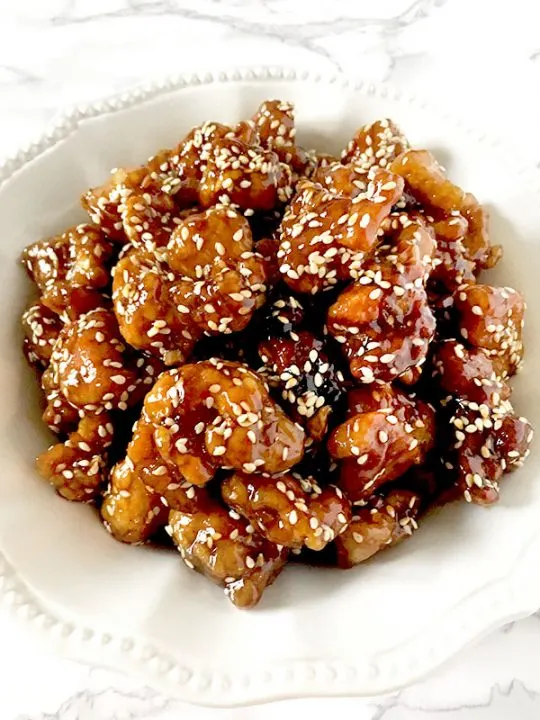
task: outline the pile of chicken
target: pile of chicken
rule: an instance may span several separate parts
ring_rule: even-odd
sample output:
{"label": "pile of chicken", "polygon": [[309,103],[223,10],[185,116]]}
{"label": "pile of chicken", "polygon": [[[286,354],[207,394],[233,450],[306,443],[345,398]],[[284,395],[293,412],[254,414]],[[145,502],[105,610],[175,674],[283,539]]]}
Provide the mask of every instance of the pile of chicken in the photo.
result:
{"label": "pile of chicken", "polygon": [[121,542],[175,543],[185,564],[219,583],[236,606],[252,607],[290,558],[350,568],[413,533],[421,516],[435,503],[461,498],[481,505],[497,501],[501,476],[519,467],[528,453],[533,429],[512,407],[508,379],[521,367],[524,300],[517,290],[477,283],[479,273],[497,263],[502,251],[489,243],[486,213],[475,197],[453,184],[428,150],[414,150],[391,120],[382,120],[360,128],[339,159],[304,150],[296,144],[293,109],[289,102],[264,102],[252,119],[231,127],[211,121],[195,128],[175,148],[161,151],[141,167],[115,170],[104,185],[88,190],[81,199],[90,221],[26,248],[22,261],[41,295],[23,314],[25,356],[39,369],[46,404],[43,419],[59,440],[37,459],[38,471],[65,499],[95,503],[107,530]]}

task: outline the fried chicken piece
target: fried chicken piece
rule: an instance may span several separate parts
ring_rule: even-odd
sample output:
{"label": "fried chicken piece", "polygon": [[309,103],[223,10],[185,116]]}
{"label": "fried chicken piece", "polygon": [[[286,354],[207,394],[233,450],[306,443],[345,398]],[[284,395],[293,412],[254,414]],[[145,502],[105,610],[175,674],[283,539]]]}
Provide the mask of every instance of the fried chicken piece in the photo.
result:
{"label": "fried chicken piece", "polygon": [[90,502],[98,496],[107,478],[107,448],[112,444],[113,428],[109,414],[103,413],[98,415],[87,415],[81,418],[77,428],[66,441],[52,446],[38,457],[36,462],[38,471],[63,497],[71,501]]}
{"label": "fried chicken piece", "polygon": [[247,519],[264,537],[273,542],[286,547],[299,549],[304,546],[312,550],[319,551],[344,531],[350,521],[351,513],[351,504],[338,487],[328,486],[322,489],[314,482],[301,482],[290,474],[281,475],[278,479],[254,474],[236,473],[223,481],[222,494],[225,502]]}
{"label": "fried chicken piece", "polygon": [[281,571],[287,559],[287,550],[267,540],[260,535],[234,511],[229,511],[217,503],[201,512],[186,513],[179,511],[171,511],[169,518],[170,534],[185,564],[190,568],[200,572],[216,583],[224,587],[225,593],[234,605],[240,608],[250,608],[258,603],[265,589],[274,581]]}
{"label": "fried chicken piece", "polygon": [[328,448],[332,457],[341,461],[340,486],[352,501],[366,500],[382,485],[398,478],[412,466],[423,462],[435,439],[435,413],[431,406],[390,385],[382,385],[374,389],[366,388],[352,391],[349,395],[349,418],[333,431],[328,442]]}

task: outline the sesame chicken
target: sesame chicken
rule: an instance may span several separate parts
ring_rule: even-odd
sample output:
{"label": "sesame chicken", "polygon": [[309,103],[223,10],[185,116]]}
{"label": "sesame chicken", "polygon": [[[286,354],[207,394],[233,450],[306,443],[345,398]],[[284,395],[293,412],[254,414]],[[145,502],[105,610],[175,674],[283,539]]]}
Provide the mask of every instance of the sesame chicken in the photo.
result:
{"label": "sesame chicken", "polygon": [[411,378],[409,371],[419,369],[425,361],[435,330],[435,319],[429,306],[425,285],[433,267],[434,241],[428,228],[402,215],[392,221],[399,227],[390,243],[379,246],[374,257],[363,266],[356,282],[348,286],[328,310],[328,330],[342,346],[353,376],[362,383],[389,382],[399,377],[406,381]]}
{"label": "sesame chicken", "polygon": [[417,519],[421,505],[419,495],[410,491],[397,489],[391,491],[386,495],[375,495],[363,504],[354,507],[354,511],[350,524],[336,540],[337,561],[338,567],[347,569],[355,566],[368,559],[381,550],[394,545],[411,536],[418,526]]}
{"label": "sesame chicken", "polygon": [[341,281],[357,277],[365,257],[377,244],[379,227],[400,197],[403,189],[403,181],[397,176],[385,170],[380,169],[375,171],[367,187],[367,191],[352,198],[338,193],[333,193],[314,181],[302,181],[283,218],[280,234],[280,248],[278,255],[284,282],[294,291],[313,294],[332,287]]}
{"label": "sesame chicken", "polygon": [[443,170],[431,153],[426,150],[406,150],[390,164],[390,170],[404,178],[406,188],[429,212],[430,208],[449,215],[457,211],[467,222],[467,231],[462,240],[466,259],[474,263],[476,271],[492,267],[500,259],[500,249],[491,247],[488,235],[488,219],[486,211],[472,194],[465,192],[446,177]]}
{"label": "sesame chicken", "polygon": [[220,204],[201,213],[191,215],[179,223],[171,234],[159,260],[143,251],[130,250],[120,260],[114,270],[113,289],[113,302],[120,329],[127,342],[139,349],[158,357],[167,365],[176,365],[186,361],[202,334],[228,334],[242,330],[249,322],[253,314],[264,302],[266,274],[263,258],[252,250],[253,242],[248,222],[238,212]]}
{"label": "sesame chicken", "polygon": [[458,314],[458,321],[461,335],[468,345],[484,349],[493,362],[498,374],[505,377],[514,375],[521,368],[523,352],[522,331],[524,323],[525,302],[522,294],[510,287],[495,287],[483,284],[461,285],[455,293],[455,308]]}
{"label": "sesame chicken", "polygon": [[342,154],[342,162],[349,162],[353,161],[366,172],[375,167],[387,168],[392,161],[409,147],[408,141],[398,127],[390,119],[382,119],[361,127],[359,129]]}
{"label": "sesame chicken", "polygon": [[444,465],[453,479],[454,494],[476,504],[486,505],[498,501],[500,489],[499,483],[503,475],[521,466],[528,455],[533,436],[533,430],[527,419],[517,416],[510,401],[510,388],[506,379],[499,375],[494,362],[483,348],[467,348],[457,341],[448,341],[440,346],[434,358],[434,374],[445,394],[440,402],[441,408],[438,414],[443,422],[442,442],[439,442]]}
{"label": "sesame chicken", "polygon": [[49,364],[54,345],[63,326],[62,322],[58,315],[38,301],[29,305],[22,315],[22,324],[24,335],[23,350],[29,363],[34,366],[45,367]]}
{"label": "sesame chicken", "polygon": [[240,608],[250,608],[258,603],[266,587],[272,584],[283,568],[287,558],[287,551],[284,547],[268,541],[257,532],[233,510],[228,510],[217,503],[200,511],[189,513],[176,510],[171,511],[169,518],[170,534],[186,566],[204,574],[216,583],[223,587],[226,595],[234,605]]}
{"label": "sesame chicken", "polygon": [[388,385],[381,385],[373,389],[368,387],[351,391],[348,397],[349,411],[347,420],[335,428],[328,441],[328,448],[332,457],[341,461],[340,486],[353,502],[368,499],[382,485],[396,480],[412,466],[422,463],[434,443],[435,427],[435,413],[430,405]]}
{"label": "sesame chicken", "polygon": [[86,415],[80,421],[76,430],[70,434],[66,441],[52,446],[37,458],[37,468],[40,475],[52,485],[58,493],[68,500],[82,502],[88,502],[94,499],[100,494],[107,476],[107,449],[112,442],[113,430],[110,416],[106,413],[98,415]]}
{"label": "sesame chicken", "polygon": [[106,530],[120,543],[160,545],[164,551],[178,550],[184,565],[210,578],[238,608],[253,608],[289,561],[350,569],[412,535],[426,513],[454,499],[487,506],[499,500],[503,477],[520,467],[529,455],[533,426],[513,408],[510,379],[522,366],[525,299],[516,289],[488,284],[478,276],[501,260],[502,249],[490,241],[487,212],[476,197],[452,182],[430,151],[412,147],[392,119],[380,119],[360,127],[340,154],[309,150],[299,145],[293,103],[272,98],[261,103],[252,116],[235,124],[205,121],[139,165],[115,168],[105,182],[86,191],[80,201],[90,220],[26,247],[21,260],[37,293],[22,312],[22,351],[38,375],[44,402],[43,421],[57,440],[37,458],[38,473],[65,499],[94,505]]}
{"label": "sesame chicken", "polygon": [[109,265],[112,255],[112,244],[97,227],[85,223],[73,227],[58,235],[32,244],[25,249],[22,255],[22,261],[28,273],[40,292],[42,303],[65,320],[74,319],[79,315],[103,304],[102,293],[110,283]]}
{"label": "sesame chicken", "polygon": [[277,479],[254,474],[235,473],[222,483],[222,495],[225,502],[244,517],[267,539],[285,547],[298,549],[304,546],[315,551],[320,551],[346,529],[351,517],[351,504],[340,488],[331,485],[321,488],[315,481],[309,482],[299,480],[289,474],[282,475]]}

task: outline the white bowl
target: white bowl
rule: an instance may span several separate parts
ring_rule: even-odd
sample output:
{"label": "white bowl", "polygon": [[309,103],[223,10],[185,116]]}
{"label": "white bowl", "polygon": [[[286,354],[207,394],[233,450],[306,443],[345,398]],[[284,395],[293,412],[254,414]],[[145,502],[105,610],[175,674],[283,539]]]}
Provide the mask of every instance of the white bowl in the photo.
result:
{"label": "white bowl", "polygon": [[20,354],[19,315],[31,288],[16,260],[25,244],[85,218],[77,199],[82,190],[103,180],[111,167],[142,161],[157,148],[175,143],[189,127],[206,119],[233,121],[250,115],[262,99],[278,97],[295,101],[300,143],[331,151],[342,147],[358,125],[381,116],[393,116],[416,146],[433,148],[456,181],[475,192],[492,210],[492,239],[505,245],[506,257],[489,279],[521,288],[528,297],[526,368],[513,383],[516,408],[540,427],[540,409],[536,369],[540,362],[540,177],[537,169],[518,159],[527,152],[526,138],[515,138],[522,146],[515,149],[483,132],[470,131],[457,120],[389,88],[279,70],[260,70],[208,77],[177,78],[76,111],[0,169],[0,211],[1,225],[0,300],[4,308],[0,322],[0,455],[0,575],[3,595],[36,630],[45,630],[61,650],[78,659],[139,674],[144,681],[185,700],[216,706],[312,695],[373,695],[408,684],[442,663],[468,643],[509,620],[531,613],[540,605],[540,489],[537,454],[503,484],[502,501],[490,510],[458,504],[431,514],[411,540],[348,572],[299,567],[287,568],[254,611],[242,612],[231,606],[217,587],[185,567],[175,553],[117,544],[104,530],[90,507],[64,502],[35,474],[33,459],[50,441],[39,420],[37,387]]}

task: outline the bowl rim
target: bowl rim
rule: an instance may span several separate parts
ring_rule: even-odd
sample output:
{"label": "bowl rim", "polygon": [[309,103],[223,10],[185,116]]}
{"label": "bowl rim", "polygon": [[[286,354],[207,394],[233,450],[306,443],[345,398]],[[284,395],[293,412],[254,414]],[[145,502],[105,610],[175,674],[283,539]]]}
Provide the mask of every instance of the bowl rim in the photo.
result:
{"label": "bowl rim", "polygon": [[[509,574],[501,580],[481,588],[472,596],[461,600],[440,636],[422,637],[411,642],[412,650],[404,646],[395,649],[392,662],[380,668],[374,660],[368,668],[337,660],[281,661],[275,670],[253,671],[249,676],[235,677],[234,672],[209,674],[202,668],[188,667],[140,638],[116,636],[71,620],[64,620],[19,574],[0,548],[0,600],[59,652],[79,661],[131,673],[159,690],[192,703],[217,707],[228,707],[302,697],[374,696],[396,690],[417,680],[446,661],[458,651],[505,623],[529,615],[540,606],[540,580],[526,570],[540,555],[540,531]],[[329,84],[358,93],[405,102],[420,110],[425,109],[446,120],[477,141],[496,150],[502,147],[511,148],[517,159],[515,175],[528,175],[532,180],[532,192],[540,194],[540,170],[519,147],[490,133],[472,128],[436,104],[403,91],[387,83],[368,82],[337,73],[316,73],[278,66],[236,68],[230,71],[178,74],[162,78],[90,103],[78,105],[64,112],[37,138],[0,163],[0,191],[13,175],[76,132],[84,121],[131,108],[160,96],[196,86],[206,87],[216,83],[266,82],[288,82]],[[482,625],[478,625],[478,615],[481,611]]]}

